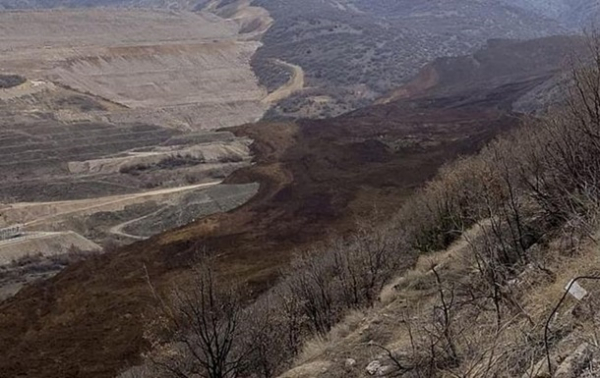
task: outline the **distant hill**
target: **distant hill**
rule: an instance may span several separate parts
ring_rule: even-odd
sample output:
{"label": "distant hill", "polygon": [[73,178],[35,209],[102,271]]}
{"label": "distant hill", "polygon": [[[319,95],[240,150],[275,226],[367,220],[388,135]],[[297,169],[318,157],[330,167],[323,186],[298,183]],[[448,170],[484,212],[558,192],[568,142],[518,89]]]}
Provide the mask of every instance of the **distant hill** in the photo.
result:
{"label": "distant hill", "polygon": [[579,29],[590,25],[595,20],[597,20],[600,13],[600,4],[594,0],[501,0],[506,4],[516,6],[559,21],[565,26],[570,28]]}
{"label": "distant hill", "polygon": [[185,9],[190,7],[199,3],[206,3],[206,0],[0,0],[0,10],[29,9],[59,8],[92,7],[145,7],[173,9]]}
{"label": "distant hill", "polygon": [[570,56],[580,55],[585,48],[585,41],[584,37],[568,36],[553,36],[537,39],[524,41],[506,40],[490,40],[487,45],[473,54],[459,57],[447,57],[439,58],[426,65],[415,78],[405,85],[391,92],[386,96],[381,98],[378,102],[385,103],[403,98],[425,96],[446,97],[454,93],[464,92],[468,89],[481,89],[487,86],[499,86],[546,75],[553,72],[558,68],[568,69]]}
{"label": "distant hill", "polygon": [[255,70],[266,86],[274,81],[278,72],[273,60],[279,59],[302,67],[306,74],[306,90],[282,102],[270,114],[275,117],[283,115],[317,117],[332,116],[367,104],[391,89],[403,84],[426,64],[439,57],[466,55],[484,45],[488,39],[499,38],[528,39],[570,32],[559,21],[531,8],[520,7],[496,1],[455,1],[439,0],[418,2],[405,0],[350,0],[328,1],[307,0],[300,2],[289,0],[257,0],[253,3],[270,11],[275,23],[263,38],[264,47],[258,51],[254,59]]}
{"label": "distant hill", "polygon": [[[272,91],[286,83],[293,74],[288,67],[300,67],[304,72],[304,86],[289,97],[278,102],[268,114],[266,118],[294,117],[324,118],[337,115],[368,105],[384,94],[404,84],[426,64],[440,57],[467,55],[484,45],[488,39],[528,39],[560,34],[568,34],[581,27],[596,14],[599,5],[593,0],[433,0],[424,1],[402,0],[252,0],[252,6],[266,8],[274,19],[274,23],[262,39],[263,46],[253,57],[252,65],[262,85]],[[225,0],[214,4],[206,0],[0,0],[0,9],[54,8],[59,7],[135,7],[200,10],[210,3],[217,6],[210,8],[219,15],[234,13],[239,5],[248,1]],[[253,28],[252,24],[242,28]]]}

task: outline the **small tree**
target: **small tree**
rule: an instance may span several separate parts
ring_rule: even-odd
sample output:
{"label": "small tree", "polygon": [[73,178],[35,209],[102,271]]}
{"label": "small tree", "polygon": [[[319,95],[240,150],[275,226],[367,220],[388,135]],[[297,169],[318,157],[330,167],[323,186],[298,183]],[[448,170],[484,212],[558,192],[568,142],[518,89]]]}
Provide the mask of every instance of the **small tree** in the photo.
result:
{"label": "small tree", "polygon": [[293,324],[295,318],[288,318],[287,309],[283,304],[283,300],[271,291],[261,297],[247,309],[248,317],[244,331],[247,343],[252,346],[248,375],[257,378],[272,378],[284,371],[288,364],[296,354],[296,349],[299,344],[299,340],[295,340],[295,329],[299,328]]}
{"label": "small tree", "polygon": [[195,271],[189,285],[184,289],[177,287],[173,292],[169,303],[163,303],[163,312],[167,318],[173,334],[173,349],[154,362],[169,374],[181,378],[201,377],[212,378],[236,378],[243,372],[247,365],[250,348],[244,341],[241,331],[246,318],[242,308],[239,288],[219,283],[212,268],[208,262]]}

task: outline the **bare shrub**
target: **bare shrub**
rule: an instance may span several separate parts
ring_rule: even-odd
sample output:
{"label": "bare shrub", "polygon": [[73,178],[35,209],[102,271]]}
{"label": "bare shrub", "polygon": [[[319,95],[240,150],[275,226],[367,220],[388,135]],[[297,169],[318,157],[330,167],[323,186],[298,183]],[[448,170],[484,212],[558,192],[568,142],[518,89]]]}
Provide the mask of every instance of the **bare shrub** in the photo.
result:
{"label": "bare shrub", "polygon": [[481,215],[475,205],[480,204],[481,196],[487,185],[493,187],[496,179],[486,168],[484,160],[477,157],[466,157],[458,160],[442,168],[435,179],[431,181],[401,209],[395,221],[407,231],[407,241],[420,251],[425,252],[443,249],[461,235],[462,231],[472,225]]}
{"label": "bare shrub", "polygon": [[299,298],[302,305],[302,310],[314,332],[323,334],[329,330],[338,320],[338,312],[334,298],[333,284],[334,268],[329,255],[318,255],[314,252],[305,252],[298,256],[291,264],[291,271],[284,283],[288,288],[291,295]]}
{"label": "bare shrub", "polygon": [[368,222],[359,222],[356,233],[346,240],[339,240],[331,247],[330,254],[332,255],[337,284],[337,290],[344,307],[351,308],[359,308],[372,305],[376,300],[384,285],[397,271],[402,262],[407,263],[410,258],[409,254],[402,256],[401,251],[407,252],[408,248],[404,243],[404,238],[401,232],[388,227]]}
{"label": "bare shrub", "polygon": [[166,320],[166,324],[172,334],[172,341],[159,357],[154,359],[154,363],[175,377],[237,378],[246,368],[247,358],[250,353],[250,345],[246,344],[242,334],[242,328],[246,320],[241,301],[240,288],[224,284],[218,281],[209,261],[204,261],[195,271],[191,281],[186,283],[184,289],[178,287],[174,289],[168,301],[163,302],[162,313]]}
{"label": "bare shrub", "polygon": [[295,355],[299,337],[296,333],[300,325],[296,325],[293,317],[288,317],[287,308],[283,305],[283,299],[272,295],[264,295],[258,300],[245,310],[247,314],[243,332],[247,344],[253,346],[248,358],[247,373],[256,377],[269,378],[274,377],[285,368]]}

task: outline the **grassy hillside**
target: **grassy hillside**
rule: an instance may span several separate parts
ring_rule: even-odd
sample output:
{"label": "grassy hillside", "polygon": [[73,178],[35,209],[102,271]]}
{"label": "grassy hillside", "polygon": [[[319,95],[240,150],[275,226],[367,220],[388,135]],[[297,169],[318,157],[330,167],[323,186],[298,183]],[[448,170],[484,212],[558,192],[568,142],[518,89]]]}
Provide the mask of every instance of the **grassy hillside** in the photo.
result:
{"label": "grassy hillside", "polygon": [[[335,308],[347,314],[341,323],[327,326],[327,331],[312,328],[315,337],[305,342],[291,369],[280,377],[361,377],[370,376],[435,377],[594,377],[599,375],[597,341],[600,280],[600,261],[597,255],[599,198],[595,182],[599,176],[597,134],[600,124],[596,110],[600,66],[593,62],[574,72],[574,88],[566,105],[496,140],[478,154],[449,165],[398,212],[390,227],[402,232],[402,240],[410,245],[389,245],[387,259],[393,259],[399,251],[420,254],[414,268],[399,272],[397,278],[381,291],[376,306],[369,308],[352,306],[340,293],[335,283],[349,279],[336,273],[315,287],[335,298]],[[327,309],[321,301],[308,299],[322,313]],[[584,290],[580,295],[570,290],[578,285]],[[288,279],[295,280],[296,273],[291,272]],[[386,240],[393,241],[393,232]]]}

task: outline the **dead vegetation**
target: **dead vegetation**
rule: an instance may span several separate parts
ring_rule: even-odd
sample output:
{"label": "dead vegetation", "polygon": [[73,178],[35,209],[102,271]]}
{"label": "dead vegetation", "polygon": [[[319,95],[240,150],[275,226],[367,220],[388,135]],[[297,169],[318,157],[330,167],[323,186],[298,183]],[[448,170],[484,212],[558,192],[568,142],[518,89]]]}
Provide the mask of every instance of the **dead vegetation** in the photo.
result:
{"label": "dead vegetation", "polygon": [[[182,283],[188,290],[177,289],[164,300],[158,299],[162,322],[158,321],[158,331],[152,327],[149,340],[159,346],[149,355],[150,369],[160,376],[192,377],[196,374],[211,378],[223,378],[252,376],[273,377],[282,372],[301,351],[303,343],[313,335],[325,336],[342,318],[347,311],[371,306],[384,284],[401,265],[408,266],[410,261],[400,259],[403,239],[391,230],[384,230],[372,224],[361,224],[355,236],[330,243],[325,250],[303,251],[292,263],[289,269],[284,272],[282,282],[251,304],[242,308],[240,288],[230,288],[218,281],[207,260],[199,263],[201,271],[197,272],[191,282]],[[168,344],[157,335],[175,335]]]}
{"label": "dead vegetation", "polygon": [[53,276],[70,265],[84,260],[99,253],[99,250],[91,251],[84,251],[72,246],[67,252],[59,255],[49,255],[43,252],[35,253],[31,253],[12,260],[7,264],[0,265],[0,302],[9,298],[17,292],[23,287],[33,282],[43,280]]}

